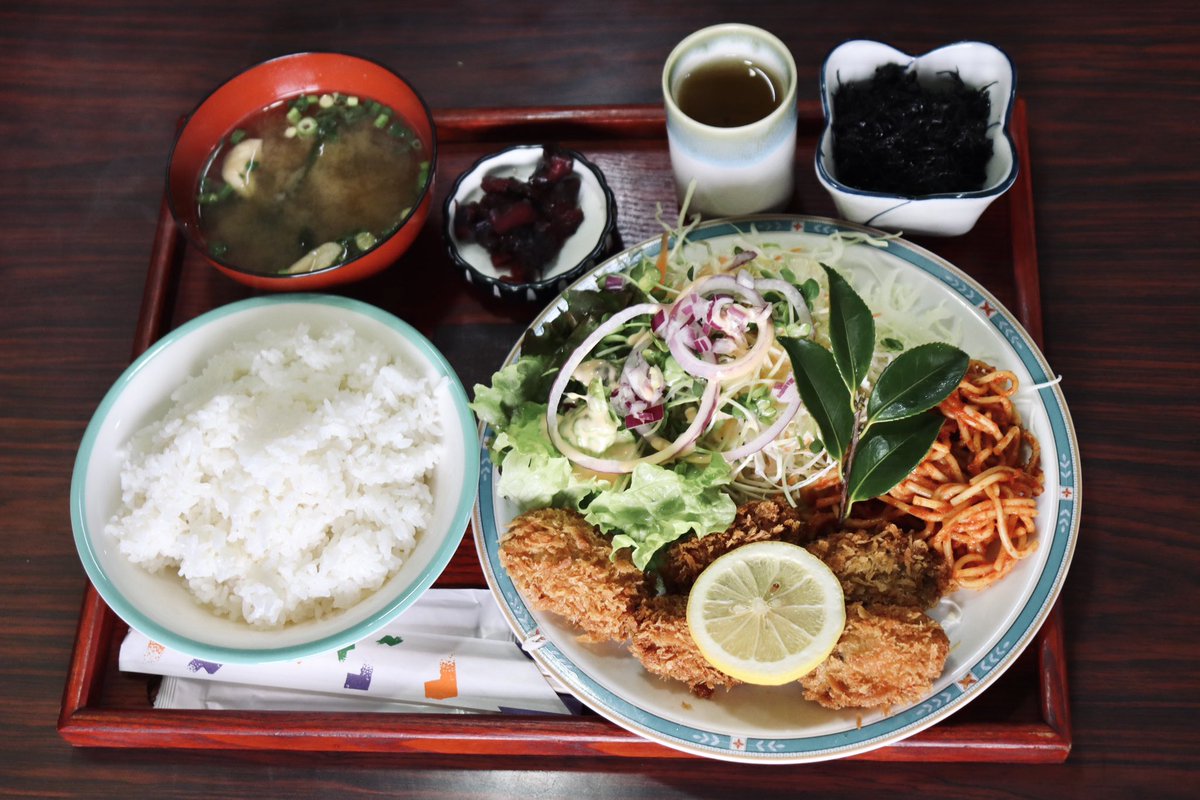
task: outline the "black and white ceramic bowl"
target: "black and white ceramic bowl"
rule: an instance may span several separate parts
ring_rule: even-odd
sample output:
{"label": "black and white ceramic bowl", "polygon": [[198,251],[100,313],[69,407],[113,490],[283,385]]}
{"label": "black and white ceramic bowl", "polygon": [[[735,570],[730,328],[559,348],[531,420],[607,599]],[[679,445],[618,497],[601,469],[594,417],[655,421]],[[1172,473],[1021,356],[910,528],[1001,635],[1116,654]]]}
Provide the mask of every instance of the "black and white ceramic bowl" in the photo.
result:
{"label": "black and white ceramic bowl", "polygon": [[[908,234],[955,236],[969,232],[986,208],[1014,184],[1020,163],[1008,128],[1015,103],[1016,72],[1007,54],[986,42],[963,41],[944,46],[916,57],[879,42],[858,39],[839,45],[827,56],[819,78],[825,125],[815,156],[817,178],[835,202],[840,216],[850,221]],[[977,191],[917,196],[900,195],[861,190],[840,182],[833,157],[833,95],[841,84],[869,79],[880,65],[895,63],[917,74],[918,82],[948,72],[956,72],[967,85],[986,89],[991,104],[988,132],[994,152],[986,168],[986,184]]]}
{"label": "black and white ceramic bowl", "polygon": [[579,277],[602,261],[615,247],[617,208],[615,198],[600,169],[578,152],[563,148],[574,160],[574,171],[581,179],[579,204],[585,214],[580,227],[565,243],[538,281],[518,283],[509,280],[494,266],[486,249],[476,243],[460,241],[454,234],[453,219],[459,205],[480,200],[484,193],[480,185],[486,176],[514,177],[525,181],[533,173],[543,152],[543,144],[529,144],[510,147],[483,157],[457,179],[449,192],[443,208],[443,234],[451,261],[468,282],[496,298],[517,302],[546,303]]}

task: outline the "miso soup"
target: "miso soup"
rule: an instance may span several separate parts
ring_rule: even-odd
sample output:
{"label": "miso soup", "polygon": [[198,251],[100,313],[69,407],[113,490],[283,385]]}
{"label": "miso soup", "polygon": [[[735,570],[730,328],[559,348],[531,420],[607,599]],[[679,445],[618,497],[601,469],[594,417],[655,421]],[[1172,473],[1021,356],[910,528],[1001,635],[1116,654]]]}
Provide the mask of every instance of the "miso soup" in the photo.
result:
{"label": "miso soup", "polygon": [[394,232],[411,213],[428,178],[429,163],[426,147],[408,123],[380,103],[351,95],[306,95],[267,108],[242,121],[216,148],[196,188],[201,233],[212,255],[243,270],[266,274],[311,272],[351,260]]}

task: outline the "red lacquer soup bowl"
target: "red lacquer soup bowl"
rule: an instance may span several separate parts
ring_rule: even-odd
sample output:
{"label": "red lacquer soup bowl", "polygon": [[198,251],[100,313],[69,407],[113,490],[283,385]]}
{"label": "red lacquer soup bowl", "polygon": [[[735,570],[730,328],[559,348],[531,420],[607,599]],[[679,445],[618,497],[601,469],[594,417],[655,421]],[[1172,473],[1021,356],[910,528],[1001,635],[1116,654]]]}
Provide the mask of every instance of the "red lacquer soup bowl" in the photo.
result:
{"label": "red lacquer soup bowl", "polygon": [[[407,251],[420,231],[429,213],[436,162],[436,134],[431,112],[419,93],[399,75],[371,60],[345,54],[316,52],[285,55],[249,68],[215,89],[188,117],[174,144],[168,164],[168,201],[174,217],[188,239],[218,270],[241,283],[267,291],[312,291],[360,280],[389,267]],[[353,250],[348,260],[332,265],[294,273],[261,272],[245,268],[207,243],[200,225],[200,180],[218,144],[224,142],[247,119],[269,107],[303,96],[317,98],[326,95],[378,103],[409,127],[428,164],[410,211],[400,219],[397,229]]]}

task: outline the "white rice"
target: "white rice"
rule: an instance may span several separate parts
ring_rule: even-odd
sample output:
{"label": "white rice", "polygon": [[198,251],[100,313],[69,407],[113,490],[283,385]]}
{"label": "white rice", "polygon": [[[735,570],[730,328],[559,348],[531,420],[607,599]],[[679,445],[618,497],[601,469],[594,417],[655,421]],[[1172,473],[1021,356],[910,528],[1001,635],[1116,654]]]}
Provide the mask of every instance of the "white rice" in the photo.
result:
{"label": "white rice", "polygon": [[122,507],[106,527],[127,557],[151,571],[176,570],[196,598],[221,614],[262,627],[309,620],[352,605],[379,587],[399,569],[430,517],[432,502],[429,480],[441,454],[442,420],[434,396],[436,384],[410,371],[382,346],[343,326],[315,336],[303,325],[289,331],[268,331],[217,356],[172,394],[168,414],[133,435],[121,475]]}

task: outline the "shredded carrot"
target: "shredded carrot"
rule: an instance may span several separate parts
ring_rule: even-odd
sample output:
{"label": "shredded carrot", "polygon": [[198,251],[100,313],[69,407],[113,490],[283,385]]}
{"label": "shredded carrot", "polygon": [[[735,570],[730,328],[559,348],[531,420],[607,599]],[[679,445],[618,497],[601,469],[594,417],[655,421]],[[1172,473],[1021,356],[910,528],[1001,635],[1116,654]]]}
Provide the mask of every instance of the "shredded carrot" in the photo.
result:
{"label": "shredded carrot", "polygon": [[660,250],[656,265],[662,279],[665,283],[667,276],[668,242],[668,233],[664,232],[661,239]]}

